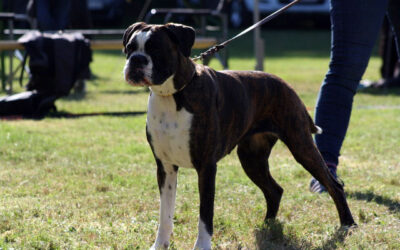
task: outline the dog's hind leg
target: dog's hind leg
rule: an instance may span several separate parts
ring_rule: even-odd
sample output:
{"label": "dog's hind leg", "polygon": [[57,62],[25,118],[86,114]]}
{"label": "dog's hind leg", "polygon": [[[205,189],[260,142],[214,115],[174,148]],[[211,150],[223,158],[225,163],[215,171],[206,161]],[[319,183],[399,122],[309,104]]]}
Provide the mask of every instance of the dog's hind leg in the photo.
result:
{"label": "dog's hind leg", "polygon": [[157,165],[157,177],[160,195],[160,209],[159,226],[156,240],[154,244],[150,249],[167,249],[169,245],[169,241],[173,228],[173,217],[175,206],[178,167],[170,164],[163,164],[160,160],[156,159]]}
{"label": "dog's hind leg", "polygon": [[270,134],[263,134],[259,133],[245,138],[239,143],[237,151],[242,166],[248,177],[263,191],[267,204],[267,212],[265,220],[276,217],[279,207],[280,201],[282,196],[283,190],[272,177],[269,170],[268,158],[272,149],[278,138]]}
{"label": "dog's hind leg", "polygon": [[355,224],[346,200],[342,185],[335,179],[328,169],[322,157],[313,141],[311,134],[307,131],[302,131],[298,130],[296,133],[292,133],[293,137],[286,136],[283,140],[295,158],[310,174],[327,188],[328,192],[334,201],[339,214],[341,225],[350,226]]}

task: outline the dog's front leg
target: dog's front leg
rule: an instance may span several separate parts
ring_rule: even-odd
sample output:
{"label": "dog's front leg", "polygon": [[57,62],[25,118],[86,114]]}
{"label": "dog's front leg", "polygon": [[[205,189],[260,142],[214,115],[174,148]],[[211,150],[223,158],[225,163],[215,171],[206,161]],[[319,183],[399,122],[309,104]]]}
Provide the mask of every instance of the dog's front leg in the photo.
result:
{"label": "dog's front leg", "polygon": [[159,160],[157,158],[157,177],[160,194],[160,211],[159,226],[156,240],[151,249],[167,249],[169,245],[169,241],[173,228],[173,217],[175,206],[176,191],[177,179],[177,175],[178,167],[170,164],[164,164]]}
{"label": "dog's front leg", "polygon": [[215,187],[216,167],[216,163],[212,164],[206,165],[197,170],[198,174],[198,182],[200,198],[200,214],[198,226],[198,234],[194,249],[202,249],[206,250],[211,249],[211,239],[213,231],[213,217],[214,203]]}

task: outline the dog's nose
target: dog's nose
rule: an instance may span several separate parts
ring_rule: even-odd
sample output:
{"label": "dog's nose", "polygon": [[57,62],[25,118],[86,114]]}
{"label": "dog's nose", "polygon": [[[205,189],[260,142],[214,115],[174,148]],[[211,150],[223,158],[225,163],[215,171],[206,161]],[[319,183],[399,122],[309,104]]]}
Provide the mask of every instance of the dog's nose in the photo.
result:
{"label": "dog's nose", "polygon": [[143,55],[133,55],[130,59],[130,61],[131,65],[135,68],[145,66],[149,63],[147,58]]}

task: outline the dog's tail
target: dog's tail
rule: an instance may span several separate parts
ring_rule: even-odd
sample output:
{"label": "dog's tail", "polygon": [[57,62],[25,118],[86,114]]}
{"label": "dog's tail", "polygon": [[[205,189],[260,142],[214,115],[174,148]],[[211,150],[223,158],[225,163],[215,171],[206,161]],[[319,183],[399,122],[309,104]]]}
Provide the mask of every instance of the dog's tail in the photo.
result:
{"label": "dog's tail", "polygon": [[311,115],[308,115],[310,127],[311,133],[316,134],[322,134],[323,131],[319,126],[315,125],[315,124],[311,117],[309,116]]}

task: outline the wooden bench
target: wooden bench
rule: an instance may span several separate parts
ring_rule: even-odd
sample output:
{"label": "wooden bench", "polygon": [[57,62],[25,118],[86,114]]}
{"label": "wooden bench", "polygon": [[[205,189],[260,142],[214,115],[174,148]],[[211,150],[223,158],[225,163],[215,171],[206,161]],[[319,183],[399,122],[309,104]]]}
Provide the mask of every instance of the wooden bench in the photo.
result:
{"label": "wooden bench", "polygon": [[[120,39],[99,39],[97,40],[91,40],[90,43],[91,49],[96,50],[121,50],[123,49],[122,40]],[[24,50],[24,48],[22,44],[15,40],[2,40],[4,41],[0,41],[0,51],[17,50]],[[206,38],[198,37],[200,38],[196,38],[195,43],[193,47],[195,49],[206,49],[216,44],[217,40],[213,38]]]}
{"label": "wooden bench", "polygon": [[[118,36],[121,38],[105,39],[92,39],[90,43],[93,50],[117,50],[122,49],[122,36],[125,30],[123,29],[105,29],[93,30],[69,29],[64,32],[67,33],[72,33],[77,32],[82,34],[86,36]],[[206,49],[216,44],[217,44],[217,39],[212,37],[204,37],[200,36],[196,38],[193,48],[196,49]],[[20,49],[24,49],[19,46],[17,41],[11,40],[13,41],[0,41],[0,51],[5,50]],[[22,35],[28,32],[38,30],[26,29],[16,29],[12,30],[12,35]],[[11,30],[5,29],[3,34],[9,35]],[[55,33],[58,31],[49,31]],[[16,45],[19,48],[15,48]]]}

